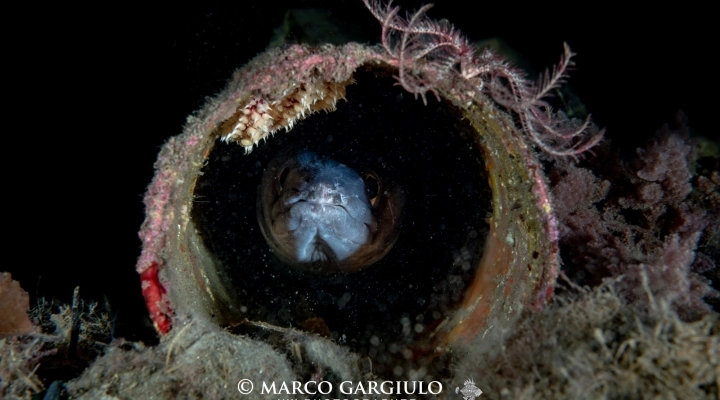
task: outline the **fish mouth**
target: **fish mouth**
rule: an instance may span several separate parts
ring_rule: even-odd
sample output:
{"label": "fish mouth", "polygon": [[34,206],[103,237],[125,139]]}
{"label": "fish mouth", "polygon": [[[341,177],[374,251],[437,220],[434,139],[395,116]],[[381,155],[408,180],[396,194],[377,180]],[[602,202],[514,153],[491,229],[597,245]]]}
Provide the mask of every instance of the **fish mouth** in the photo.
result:
{"label": "fish mouth", "polygon": [[341,205],[315,201],[304,200],[296,202],[288,211],[283,218],[288,232],[285,237],[294,248],[298,260],[302,262],[331,261],[341,262],[350,257],[364,246],[372,243],[370,227],[366,223],[355,218],[347,208]]}

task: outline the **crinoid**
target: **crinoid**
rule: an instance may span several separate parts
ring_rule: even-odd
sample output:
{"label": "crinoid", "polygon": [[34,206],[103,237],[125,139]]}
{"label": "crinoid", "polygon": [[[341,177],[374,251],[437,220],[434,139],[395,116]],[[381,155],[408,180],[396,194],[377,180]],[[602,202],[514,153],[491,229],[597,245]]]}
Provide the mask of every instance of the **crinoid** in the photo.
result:
{"label": "crinoid", "polygon": [[397,80],[403,88],[426,101],[426,93],[431,92],[439,99],[438,90],[446,89],[446,83],[459,79],[467,80],[478,90],[511,113],[528,138],[543,151],[555,156],[576,156],[591,148],[601,140],[604,131],[592,128],[589,115],[583,122],[572,121],[552,109],[547,99],[565,80],[573,64],[571,49],[564,43],[564,54],[551,73],[548,69],[534,82],[527,79],[525,72],[513,66],[501,56],[488,49],[479,52],[461,33],[448,23],[430,20],[425,14],[433,5],[425,5],[415,12],[404,17],[400,16],[400,7],[392,7],[392,1],[386,5],[372,0],[364,0],[365,5],[382,24],[381,44],[384,49],[397,65],[398,71]]}

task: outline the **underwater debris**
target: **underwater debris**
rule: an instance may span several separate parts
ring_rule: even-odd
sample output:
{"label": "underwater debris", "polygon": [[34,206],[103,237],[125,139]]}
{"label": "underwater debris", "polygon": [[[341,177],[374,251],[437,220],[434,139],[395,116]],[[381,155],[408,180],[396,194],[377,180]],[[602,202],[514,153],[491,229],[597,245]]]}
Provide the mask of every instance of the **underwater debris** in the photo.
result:
{"label": "underwater debris", "polygon": [[[403,373],[432,365],[433,374],[441,372],[454,343],[469,340],[492,325],[509,323],[523,307],[542,309],[551,298],[558,269],[557,227],[541,163],[512,117],[477,85],[477,79],[488,79],[481,86],[491,88],[496,69],[460,80],[450,75],[432,82],[439,101],[416,102],[402,87],[395,87],[392,76],[405,67],[378,48],[351,43],[341,46],[290,46],[284,49],[269,49],[236,72],[225,90],[189,119],[184,133],[168,141],[158,157],[155,177],[146,194],[147,215],[140,233],[144,247],[137,265],[148,307],[159,333],[172,331],[173,319],[191,316],[233,329],[247,320],[297,328],[313,326],[361,354],[371,356],[379,375],[393,376],[396,364],[401,362]],[[383,170],[407,192],[405,227],[393,249],[364,270],[324,277],[311,275],[312,271],[292,271],[259,234],[256,216],[260,172],[281,148],[309,150],[359,170]],[[538,114],[543,93],[527,103],[524,112]],[[559,82],[569,61],[547,82],[550,87]],[[573,139],[568,140],[576,154],[583,146]],[[262,141],[283,127],[287,132]],[[452,177],[443,173],[443,168],[453,169]],[[237,146],[246,154],[235,153]]]}

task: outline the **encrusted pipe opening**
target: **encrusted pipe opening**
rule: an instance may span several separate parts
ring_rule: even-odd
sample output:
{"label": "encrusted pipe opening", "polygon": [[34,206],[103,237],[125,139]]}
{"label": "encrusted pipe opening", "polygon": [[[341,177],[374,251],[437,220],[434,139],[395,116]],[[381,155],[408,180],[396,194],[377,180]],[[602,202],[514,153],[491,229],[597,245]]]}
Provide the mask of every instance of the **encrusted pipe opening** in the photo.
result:
{"label": "encrusted pipe opening", "polygon": [[[289,132],[281,131],[264,141],[249,154],[238,143],[227,143],[218,138],[195,185],[191,217],[202,244],[209,252],[208,261],[218,270],[208,274],[219,278],[206,280],[211,292],[227,292],[230,305],[225,316],[210,315],[243,333],[253,333],[242,327],[245,319],[285,327],[290,327],[328,337],[373,360],[374,372],[380,376],[392,376],[397,366],[432,352],[433,335],[452,319],[477,271],[492,213],[492,196],[477,132],[456,106],[445,100],[430,99],[427,106],[395,84],[392,70],[364,67],[353,75],[355,82],[345,88],[345,101],[338,101],[336,111],[317,113],[295,123]],[[325,273],[294,268],[274,255],[258,224],[258,189],[265,169],[278,154],[295,154],[307,150],[359,171],[374,170],[380,178],[401,188],[404,200],[400,230],[394,245],[380,260],[358,271]]]}

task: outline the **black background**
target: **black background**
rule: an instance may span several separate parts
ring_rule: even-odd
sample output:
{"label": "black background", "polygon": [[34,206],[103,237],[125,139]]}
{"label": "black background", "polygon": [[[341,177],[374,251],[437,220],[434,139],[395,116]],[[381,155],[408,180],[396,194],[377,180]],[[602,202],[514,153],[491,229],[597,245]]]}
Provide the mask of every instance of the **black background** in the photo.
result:
{"label": "black background", "polygon": [[[164,140],[181,132],[185,117],[221,89],[234,70],[265,49],[288,7],[321,7],[379,37],[380,27],[359,0],[235,2],[219,6],[199,4],[158,8],[104,5],[96,8],[58,6],[10,11],[5,14],[5,100],[5,200],[8,223],[5,266],[0,269],[12,272],[34,299],[41,295],[69,302],[73,288],[79,284],[83,297],[100,300],[106,295],[119,320],[117,335],[130,336],[141,330],[145,313],[135,266],[141,247],[136,234],[143,219],[142,195],[153,174],[153,162]],[[470,9],[463,5],[466,1],[440,1],[428,14],[435,19],[446,18],[473,40],[499,36],[525,57],[536,71],[557,62],[565,40],[578,55],[570,83],[614,144],[631,150],[652,135],[663,123],[672,122],[678,109],[684,110],[697,134],[718,138],[715,124],[717,83],[711,58],[717,47],[711,40],[712,12],[687,4],[649,9],[612,7],[584,2],[524,5],[510,2],[478,2]],[[396,1],[407,10],[421,6],[419,1]]]}

